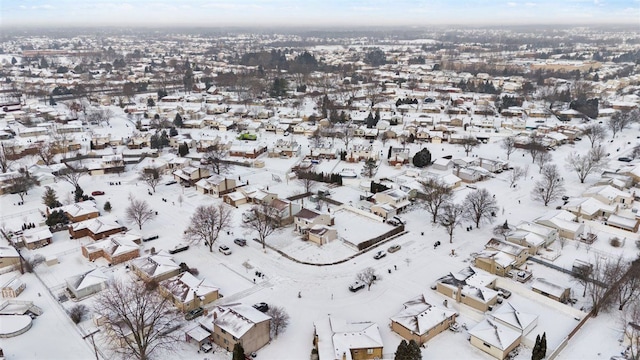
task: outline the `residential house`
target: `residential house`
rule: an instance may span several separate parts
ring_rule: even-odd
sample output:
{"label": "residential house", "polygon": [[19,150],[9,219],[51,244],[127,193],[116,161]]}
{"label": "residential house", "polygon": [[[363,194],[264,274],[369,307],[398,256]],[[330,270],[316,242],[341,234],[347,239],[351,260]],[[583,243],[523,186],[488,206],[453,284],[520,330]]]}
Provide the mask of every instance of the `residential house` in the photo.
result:
{"label": "residential house", "polygon": [[228,351],[232,351],[236,343],[240,343],[244,349],[245,353],[249,354],[258,350],[268,343],[271,339],[270,334],[270,327],[271,317],[263,313],[248,305],[238,303],[221,306],[216,306],[211,310],[212,316],[204,319],[208,321],[212,317],[212,339],[214,343]]}
{"label": "residential house", "polygon": [[548,246],[555,241],[558,240],[559,234],[558,230],[542,225],[527,221],[522,221],[516,225],[516,230],[522,230],[530,232],[538,235],[542,237],[545,241],[544,246]]}
{"label": "residential house", "polygon": [[104,258],[110,265],[114,265],[139,257],[139,246],[141,242],[141,237],[133,234],[115,234],[106,239],[85,245],[82,246],[82,254],[90,261],[94,261],[99,258]]}
{"label": "residential house", "polygon": [[520,344],[522,338],[521,333],[495,320],[486,318],[469,330],[470,344],[487,353],[497,359],[502,360],[506,358],[510,352]]}
{"label": "residential house", "polygon": [[431,167],[436,170],[446,171],[452,169],[454,165],[454,163],[451,159],[443,158],[439,158],[432,162]]}
{"label": "residential house", "polygon": [[299,212],[294,215],[294,227],[295,231],[303,235],[304,235],[311,229],[315,226],[318,225],[330,226],[334,224],[334,219],[330,214],[309,209],[303,207]]}
{"label": "residential house", "polygon": [[528,248],[529,254],[538,254],[538,251],[546,246],[546,240],[541,236],[537,234],[524,230],[516,230],[506,235],[506,241],[512,243]]}
{"label": "residential house", "polygon": [[17,276],[3,285],[1,289],[3,299],[4,298],[15,298],[19,296],[23,292],[27,285]]}
{"label": "residential house", "polygon": [[525,263],[529,256],[528,248],[523,246],[500,240],[501,239],[491,238],[485,245],[485,250],[495,251],[499,251],[513,258],[515,268]]}
{"label": "residential house", "polygon": [[370,159],[377,161],[379,157],[378,151],[374,149],[372,145],[368,144],[356,144],[351,147],[351,149],[347,150],[347,154],[345,160],[349,162],[357,162],[365,160],[365,161]]}
{"label": "residential house", "polygon": [[160,282],[159,285],[159,292],[166,298],[170,299],[174,306],[183,312],[187,312],[215,301],[219,298],[219,289],[207,280],[197,278],[189,272],[183,272],[181,274]]}
{"label": "residential house", "polygon": [[56,211],[63,211],[64,213],[71,222],[74,223],[94,218],[97,218],[100,214],[95,201],[84,201],[75,203],[56,208],[51,209],[47,208],[46,211],[47,216],[51,214],[51,212]]}
{"label": "residential house", "polygon": [[634,200],[634,195],[626,191],[620,190],[612,186],[608,185],[603,185],[601,186],[594,186],[586,190],[582,195],[584,197],[591,197],[596,199],[607,205],[616,205],[619,209],[623,209],[631,207]]}
{"label": "residential house", "polygon": [[421,295],[413,299],[404,303],[401,311],[391,317],[391,329],[399,335],[408,341],[413,340],[419,345],[422,345],[440,333],[447,330],[450,326],[456,322],[457,312],[449,309],[437,307],[428,303],[423,295]]}
{"label": "residential house", "polygon": [[584,231],[584,224],[579,222],[576,215],[566,210],[554,210],[549,212],[534,220],[535,223],[551,228],[556,229],[558,232],[559,237],[574,240],[578,238]]}
{"label": "residential house", "polygon": [[346,320],[333,317],[329,317],[314,322],[314,345],[317,350],[318,356],[318,360],[352,360],[383,359],[383,344],[378,325],[371,322],[347,322]]}
{"label": "residential house", "polygon": [[240,157],[244,158],[255,159],[263,153],[267,152],[267,147],[264,143],[256,142],[245,141],[245,142],[234,141],[231,146],[229,150],[229,156],[236,157]]}
{"label": "residential house", "polygon": [[538,315],[525,312],[518,310],[519,309],[508,301],[493,312],[491,316],[496,322],[504,325],[518,332],[524,336],[531,332],[537,325]]}
{"label": "residential house", "polygon": [[612,214],[606,220],[605,224],[609,226],[636,233],[638,230],[640,220],[634,216],[633,218]]}
{"label": "residential house", "polygon": [[375,200],[375,204],[371,208],[371,212],[386,219],[388,219],[402,212],[410,203],[408,194],[402,190],[396,189],[388,189],[381,192],[379,192],[373,195],[373,199]]}
{"label": "residential house", "polygon": [[22,235],[20,235],[21,240],[26,248],[31,250],[46,246],[52,243],[52,239],[53,235],[47,226],[43,226],[25,230],[24,230]]}
{"label": "residential house", "polygon": [[273,147],[269,152],[269,157],[284,157],[289,158],[296,157],[300,156],[301,152],[301,145],[297,142],[292,140],[278,139]]}
{"label": "residential house", "polygon": [[103,272],[101,268],[97,268],[86,272],[86,273],[70,277],[65,280],[67,289],[74,299],[79,300],[94,294],[106,288],[109,277]]}
{"label": "residential house", "polygon": [[436,287],[437,291],[459,302],[478,310],[484,312],[497,303],[498,292],[492,289],[495,287],[496,277],[487,273],[478,271],[470,267],[466,267],[456,274],[450,273],[437,280]]}
{"label": "residential house", "polygon": [[271,201],[269,205],[270,209],[270,215],[274,218],[278,220],[279,226],[282,226],[291,224],[295,221],[294,214],[298,213],[302,208],[300,204],[293,203],[290,201],[276,198]]}
{"label": "residential house", "polygon": [[548,280],[541,278],[537,278],[533,280],[531,285],[534,292],[541,294],[554,300],[564,303],[566,303],[570,296],[571,288],[569,287],[559,285],[552,282]]}
{"label": "residential house", "polygon": [[124,158],[122,154],[115,154],[113,155],[103,155],[100,162],[95,163],[91,163],[87,168],[90,175],[100,175],[120,173],[124,172],[125,168]]}
{"label": "residential house", "polygon": [[210,176],[209,169],[203,167],[197,166],[187,166],[178,169],[173,172],[175,180],[180,182],[192,185],[199,181],[199,180]]}
{"label": "residential house", "polygon": [[11,266],[16,266],[20,264],[20,255],[14,247],[10,246],[0,246],[0,269]]}
{"label": "residential house", "polygon": [[179,274],[181,270],[180,266],[173,260],[172,256],[165,252],[162,251],[157,254],[135,259],[131,261],[131,269],[144,281],[155,281],[159,282],[175,276]]}
{"label": "residential house", "polygon": [[309,158],[314,159],[337,159],[338,150],[329,143],[324,143],[316,146],[312,146],[310,150]]}
{"label": "residential house", "polygon": [[229,193],[235,190],[237,186],[235,179],[226,177],[226,176],[214,174],[207,178],[203,178],[199,180],[195,183],[196,189],[199,192],[203,194],[209,194],[215,197],[220,197],[225,194]]}
{"label": "residential house", "polygon": [[593,197],[587,197],[585,198],[574,198],[569,200],[562,208],[585,220],[594,220],[601,217],[606,218],[617,212],[618,206],[616,205],[608,205]]}
{"label": "residential house", "polygon": [[102,239],[110,235],[127,230],[125,226],[120,225],[114,218],[101,216],[101,217],[91,219],[71,224],[69,227],[69,231],[71,238],[76,239],[86,236],[88,236],[95,240]]}
{"label": "residential house", "polygon": [[337,229],[333,228],[323,225],[315,225],[309,229],[306,234],[307,240],[315,243],[319,245],[323,245],[328,243],[336,239],[337,239]]}

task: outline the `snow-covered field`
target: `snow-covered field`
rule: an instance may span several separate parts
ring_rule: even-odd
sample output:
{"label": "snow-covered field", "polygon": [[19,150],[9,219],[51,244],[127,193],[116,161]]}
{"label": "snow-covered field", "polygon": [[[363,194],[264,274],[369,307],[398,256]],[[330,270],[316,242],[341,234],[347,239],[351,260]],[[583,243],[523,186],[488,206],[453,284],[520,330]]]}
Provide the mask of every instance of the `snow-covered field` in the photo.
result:
{"label": "snow-covered field", "polygon": [[[216,251],[211,252],[202,244],[194,245],[187,251],[175,254],[175,260],[199,269],[199,275],[217,285],[224,296],[219,302],[267,303],[285,308],[292,319],[286,331],[258,352],[259,359],[306,359],[312,350],[313,322],[329,315],[352,321],[373,321],[379,325],[384,345],[384,358],[391,359],[402,338],[391,331],[389,318],[400,310],[403,302],[423,293],[435,304],[442,304],[445,297],[428,288],[440,277],[470,265],[470,254],[479,251],[492,236],[492,224],[484,224],[478,229],[465,231],[466,224],[456,230],[452,244],[443,229],[432,225],[425,210],[416,205],[403,215],[408,233],[383,246],[398,244],[403,248],[379,260],[374,260],[372,251],[361,254],[346,262],[331,266],[310,266],[291,261],[271,249],[263,250],[258,242],[248,241],[246,248],[232,244],[235,237],[251,239],[256,236],[241,225],[240,216],[250,205],[241,205],[234,215],[235,221],[229,234],[224,233],[218,241],[231,247],[233,254],[226,256]],[[39,254],[49,257],[56,255],[60,264],[49,266],[42,264],[36,270],[39,279],[31,274],[21,276],[27,287],[19,300],[31,300],[45,311],[26,334],[0,341],[7,359],[88,359],[93,357],[93,348],[89,339],[83,340],[82,335],[94,328],[90,320],[85,320],[77,328],[63,311],[74,302],[58,303],[50,293],[59,294],[66,278],[106,264],[100,261],[90,263],[81,255],[80,246],[91,239],[71,240],[66,232],[56,233],[52,245],[32,251],[21,250],[28,257]],[[216,204],[222,200],[199,194],[192,188],[163,184],[172,179],[167,174],[152,196],[137,178],[137,169],[134,165],[123,175],[85,176],[79,181],[86,194],[101,189],[106,195],[95,197],[100,210],[108,200],[113,208],[112,214],[133,231],[147,235],[158,234],[160,239],[142,244],[144,253],[152,248],[168,249],[183,241],[182,235],[195,208],[203,204]],[[531,164],[530,156],[519,150],[510,156],[512,165],[528,166],[528,175],[513,188],[509,188],[506,172],[476,185],[496,195],[500,209],[494,223],[516,224],[522,220],[532,220],[561,203],[555,202],[546,207],[531,200],[530,190],[538,177],[538,165]],[[567,345],[558,359],[607,359],[621,351],[617,313],[604,313],[589,321]],[[289,227],[272,234],[266,242],[297,259],[315,262],[328,262],[348,258],[357,252],[339,241],[320,247],[300,240]],[[265,168],[234,167],[231,176],[268,188],[282,198],[303,192],[302,186],[284,176],[297,159],[265,159]],[[549,352],[562,341],[578,322],[570,316],[525,297],[514,294],[512,301],[526,311],[540,315],[533,336],[546,330]],[[0,196],[1,220],[3,227],[17,231],[24,222],[40,223],[44,220],[39,210],[43,210],[42,187],[29,191],[22,206],[17,205],[18,195]],[[470,345],[465,330],[459,333],[445,332],[428,342],[423,350],[424,359],[491,359],[488,355]],[[613,248],[608,242],[609,235],[601,232],[597,241],[589,247],[568,241],[561,250],[559,243],[552,246],[562,253],[553,263],[569,268],[575,258],[588,260],[596,253],[635,257],[637,233],[630,236],[622,248]],[[551,153],[565,179],[568,196],[577,196],[599,178],[595,175],[589,176],[584,184],[580,184],[576,175],[564,168],[566,155],[572,151],[585,151],[590,145],[584,140],[573,145],[564,145]],[[159,215],[139,229],[125,221],[124,212],[130,196],[147,201]],[[568,276],[537,264],[527,264],[535,278],[552,278],[557,283],[572,287],[573,297],[578,298],[577,309],[587,305],[581,296],[582,288]],[[336,219],[339,236],[355,238],[367,237],[373,230],[366,220],[355,217]],[[217,348],[214,354],[197,354],[195,345],[182,343],[174,354],[160,354],[162,359],[229,359],[231,354]],[[638,130],[635,124],[633,129],[620,134],[613,143],[605,143],[612,153],[610,167],[620,164],[615,159],[635,144]],[[358,271],[372,266],[382,278],[369,289],[353,293],[347,289]],[[333,198],[344,203],[355,202],[365,193],[358,185],[366,179],[360,178],[351,185],[333,189]],[[475,149],[472,154],[492,159],[507,158],[496,140]],[[435,159],[444,155],[465,156],[461,147],[447,144],[435,145],[427,144]],[[327,172],[351,168],[360,173],[361,164],[347,164],[336,160],[321,163],[320,169]],[[451,304],[461,315],[459,322],[471,327],[478,322],[478,315],[458,304]],[[126,136],[133,128],[125,118],[112,119],[109,132]],[[58,182],[48,185],[55,189],[61,202],[67,202],[72,188],[68,183]],[[382,164],[375,178],[392,177],[402,172]],[[114,276],[128,276],[123,263],[107,270]],[[463,186],[455,191],[455,201],[460,201],[472,190]],[[99,333],[95,336],[98,348],[110,358]],[[531,349],[522,349],[516,359],[530,359]],[[0,275],[0,284],[10,280],[18,272]],[[307,139],[296,135],[296,140],[307,150]],[[349,221],[347,233],[342,235],[341,221]],[[193,321],[184,324],[180,331],[186,331],[197,323]],[[433,243],[439,239],[443,245],[434,250]],[[266,277],[256,278],[255,271],[261,271]],[[377,151],[383,150],[382,143],[375,142]],[[414,154],[420,145],[410,144]],[[267,142],[276,135],[264,134]],[[91,298],[81,302],[91,305]]]}

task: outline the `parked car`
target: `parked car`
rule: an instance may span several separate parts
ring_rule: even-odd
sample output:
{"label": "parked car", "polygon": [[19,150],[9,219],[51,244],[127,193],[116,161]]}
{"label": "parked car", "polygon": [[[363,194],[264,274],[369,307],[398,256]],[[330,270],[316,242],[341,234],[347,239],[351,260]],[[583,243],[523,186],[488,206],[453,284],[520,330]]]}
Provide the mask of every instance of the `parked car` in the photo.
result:
{"label": "parked car", "polygon": [[204,311],[204,309],[200,307],[197,308],[192,310],[186,313],[185,318],[187,320],[191,320],[203,315]]}
{"label": "parked car", "polygon": [[625,162],[631,162],[633,159],[629,157],[620,157],[619,156],[618,161]]}
{"label": "parked car", "polygon": [[349,290],[352,292],[356,292],[364,288],[365,286],[365,284],[358,281],[356,281],[349,286]]}
{"label": "parked car", "polygon": [[189,249],[189,245],[188,244],[178,243],[174,248],[169,250],[170,255],[171,254],[175,254],[180,252],[185,251]]}
{"label": "parked car", "polygon": [[106,193],[103,191],[94,191],[90,194],[93,196],[96,196],[103,195]]}
{"label": "parked car", "polygon": [[178,182],[176,181],[170,181],[165,184],[165,185],[169,186],[170,185],[176,184]]}
{"label": "parked car", "polygon": [[391,225],[394,226],[398,226],[402,224],[400,221],[399,221],[394,217],[395,218],[390,218],[386,220],[386,223]]}
{"label": "parked car", "polygon": [[246,240],[241,238],[236,238],[235,240],[234,238],[234,243],[240,246],[246,246]]}
{"label": "parked car", "polygon": [[269,309],[269,308],[268,304],[264,302],[260,302],[253,305],[253,307],[257,310],[262,311],[260,312],[266,313]]}
{"label": "parked car", "polygon": [[219,248],[219,252],[223,253],[225,255],[230,255],[232,252],[230,248],[228,246],[224,245],[220,245]]}
{"label": "parked car", "polygon": [[406,223],[407,222],[403,219],[397,216],[393,216],[393,220],[394,219],[401,224],[405,225]]}
{"label": "parked car", "polygon": [[511,296],[511,292],[508,290],[501,288],[496,288],[497,291],[499,296],[501,296],[506,299],[507,299]]}
{"label": "parked car", "polygon": [[386,256],[386,252],[384,250],[380,250],[382,251],[379,251],[374,255],[374,259],[380,259]]}
{"label": "parked car", "polygon": [[390,253],[393,253],[399,251],[401,248],[401,246],[396,244],[397,245],[393,245],[389,247],[387,251]]}
{"label": "parked car", "polygon": [[211,352],[213,348],[211,344],[209,343],[205,343],[201,345],[200,350],[201,351],[205,353]]}

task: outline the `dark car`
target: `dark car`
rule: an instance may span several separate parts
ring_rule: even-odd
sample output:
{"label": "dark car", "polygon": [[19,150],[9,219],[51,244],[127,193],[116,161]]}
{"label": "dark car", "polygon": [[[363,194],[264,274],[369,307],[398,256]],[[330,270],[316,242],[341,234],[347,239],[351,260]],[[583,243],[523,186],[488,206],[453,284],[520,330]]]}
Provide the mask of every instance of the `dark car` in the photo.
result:
{"label": "dark car", "polygon": [[269,308],[268,304],[264,302],[260,302],[253,305],[253,306],[255,309],[260,311],[264,313],[268,311],[269,309]]}
{"label": "dark car", "polygon": [[106,193],[103,191],[94,191],[90,194],[93,196],[96,196],[103,195]]}
{"label": "dark car", "polygon": [[629,157],[620,157],[619,156],[618,161],[625,162],[631,162],[633,159]]}
{"label": "dark car", "polygon": [[237,238],[233,240],[233,242],[238,245],[241,246],[246,246],[246,242],[247,243],[245,239]]}
{"label": "dark car", "polygon": [[203,315],[204,311],[204,309],[200,307],[197,308],[192,310],[186,313],[185,318],[187,320],[191,320]]}
{"label": "dark car", "polygon": [[357,281],[355,282],[349,286],[349,290],[352,292],[356,292],[364,288],[365,286],[365,284]]}

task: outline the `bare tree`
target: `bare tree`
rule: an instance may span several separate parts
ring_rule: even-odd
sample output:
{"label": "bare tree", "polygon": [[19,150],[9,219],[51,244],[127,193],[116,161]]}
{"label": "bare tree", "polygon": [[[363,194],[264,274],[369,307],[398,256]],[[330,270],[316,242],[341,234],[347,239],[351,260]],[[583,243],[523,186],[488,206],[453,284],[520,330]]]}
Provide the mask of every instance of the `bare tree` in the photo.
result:
{"label": "bare tree", "polygon": [[367,267],[360,272],[356,274],[356,280],[366,285],[367,285],[369,291],[371,286],[372,286],[374,282],[380,279],[380,276],[376,274],[375,270],[371,267]]}
{"label": "bare tree", "polygon": [[449,235],[450,243],[452,243],[453,234],[456,227],[462,223],[464,216],[465,210],[462,205],[451,203],[445,203],[442,207],[442,211],[438,214],[437,219],[439,225],[445,228],[445,229]]}
{"label": "bare tree", "polygon": [[549,164],[542,168],[542,178],[536,182],[531,193],[533,200],[542,201],[546,207],[551,202],[559,198],[565,192],[564,181],[559,172],[555,164]]}
{"label": "bare tree", "polygon": [[281,307],[275,306],[271,306],[267,312],[267,316],[268,314],[271,318],[270,323],[270,329],[271,335],[276,339],[280,333],[284,332],[289,324],[289,316],[287,312]]}
{"label": "bare tree", "polygon": [[12,156],[13,155],[13,151],[5,147],[4,143],[0,143],[0,169],[2,173],[6,173],[10,168],[13,163]]}
{"label": "bare tree", "polygon": [[578,176],[581,183],[583,183],[588,175],[601,169],[602,167],[602,160],[600,159],[600,151],[602,151],[600,147],[591,149],[588,154],[581,155],[576,152],[571,152],[566,159],[566,168],[575,172]]}
{"label": "bare tree", "polygon": [[155,212],[151,210],[147,201],[131,198],[130,203],[126,210],[126,219],[138,225],[141,231],[143,225],[148,221],[152,219],[156,216]]}
{"label": "bare tree", "polygon": [[509,226],[507,219],[504,223],[505,224],[497,225],[493,228],[493,233],[495,236],[499,236],[503,237],[506,242],[507,238],[507,237],[513,233],[513,229]]}
{"label": "bare tree", "polygon": [[182,338],[179,332],[175,330],[175,326],[181,322],[180,313],[174,310],[171,301],[144,287],[137,283],[114,280],[102,291],[96,297],[93,308],[95,314],[99,316],[108,330],[104,332],[107,341],[111,349],[123,359],[132,359],[147,360],[159,351],[174,351],[176,344]]}
{"label": "bare tree", "polygon": [[382,96],[382,89],[381,87],[378,83],[374,83],[369,85],[365,88],[366,98],[369,100],[371,108],[372,108],[378,103]]}
{"label": "bare tree", "polygon": [[465,215],[464,217],[474,222],[477,229],[480,223],[484,220],[491,222],[499,208],[498,207],[495,199],[495,195],[492,196],[485,188],[481,189],[478,189],[468,194],[465,198],[462,205],[465,210]]}
{"label": "bare tree", "polygon": [[80,169],[76,169],[72,167],[68,164],[66,164],[67,168],[60,170],[57,177],[62,180],[71,184],[76,189],[79,185],[79,181],[82,176],[86,175],[85,171]]}
{"label": "bare tree", "polygon": [[634,360],[640,360],[640,302],[634,302],[621,313],[621,323],[624,335],[630,343],[628,350],[627,358]]}
{"label": "bare tree", "polygon": [[112,110],[108,108],[99,108],[101,109],[96,109],[92,110],[87,113],[86,118],[91,122],[98,123],[104,122],[108,125],[110,125],[110,121],[113,116],[114,115]]}
{"label": "bare tree", "polygon": [[466,154],[467,157],[471,151],[476,147],[479,145],[479,141],[473,136],[469,135],[465,135],[467,136],[464,136],[460,143],[462,146]]}
{"label": "bare tree", "polygon": [[258,237],[264,250],[266,247],[266,238],[275,232],[280,226],[280,217],[273,208],[266,204],[261,204],[253,207],[249,210],[253,215],[249,221],[245,223],[245,227],[258,233]]}
{"label": "bare tree", "polygon": [[583,135],[589,139],[592,149],[596,143],[600,143],[605,139],[606,135],[606,129],[603,125],[596,123],[591,123],[583,129]]}
{"label": "bare tree", "polygon": [[155,168],[150,168],[152,169],[146,169],[142,171],[139,177],[139,179],[151,187],[154,193],[156,192],[156,187],[159,183],[161,179],[159,171]]}
{"label": "bare tree", "polygon": [[424,195],[423,198],[423,202],[426,209],[432,216],[432,223],[436,223],[438,215],[438,212],[441,206],[449,201],[452,197],[452,192],[451,188],[441,181],[437,179],[430,179],[422,183]]}
{"label": "bare tree", "polygon": [[611,286],[615,286],[624,274],[625,261],[620,257],[614,259],[606,258],[600,255],[596,255],[593,264],[593,269],[590,280],[587,284],[587,294],[591,301],[592,305],[592,313],[594,317],[598,315],[599,311],[605,307],[603,306],[609,304],[607,297],[611,295],[607,292]]}
{"label": "bare tree", "polygon": [[313,190],[317,185],[316,181],[314,181],[308,173],[302,171],[298,171],[297,173],[296,171],[297,178],[296,182],[301,186],[303,187],[305,193],[309,193],[313,191]]}
{"label": "bare tree", "polygon": [[378,166],[377,165],[375,160],[370,158],[366,160],[363,166],[362,173],[365,176],[370,178],[374,176],[375,173]]}
{"label": "bare tree", "polygon": [[27,195],[29,190],[33,188],[37,184],[34,178],[30,176],[29,172],[25,168],[21,168],[18,172],[9,179],[9,192],[12,193],[18,194],[22,202],[24,201],[24,196]]}
{"label": "bare tree", "polygon": [[335,135],[339,138],[344,142],[345,146],[345,150],[349,150],[349,146],[354,137],[354,130],[352,127],[352,122],[350,121],[345,124],[343,131],[339,132]]}
{"label": "bare tree", "polygon": [[637,302],[640,297],[640,261],[637,260],[630,263],[622,263],[621,268],[621,273],[624,274],[620,280],[615,285],[614,292],[616,301],[618,306],[618,310],[623,310],[626,305],[630,302]]}
{"label": "bare tree", "polygon": [[44,164],[48,166],[52,164],[56,154],[56,146],[51,142],[45,141],[37,143],[36,149],[38,158],[40,158]]}
{"label": "bare tree", "polygon": [[509,173],[508,179],[510,183],[510,188],[513,188],[517,181],[523,177],[525,173],[524,169],[523,168],[518,166],[514,166],[512,170]]}
{"label": "bare tree", "polygon": [[223,144],[215,144],[207,149],[207,151],[202,158],[205,164],[216,174],[225,174],[230,170],[230,165],[225,159],[227,155],[227,151]]}
{"label": "bare tree", "polygon": [[547,151],[545,147],[537,138],[533,137],[532,137],[530,141],[524,148],[528,151],[532,158],[532,162],[535,163],[538,156],[540,154]]}
{"label": "bare tree", "polygon": [[515,152],[516,149],[515,144],[515,139],[512,135],[508,137],[504,138],[501,143],[501,147],[505,150],[507,156],[507,160],[511,159],[510,158],[510,155]]}
{"label": "bare tree", "polygon": [[583,287],[583,292],[582,297],[585,297],[586,295],[588,284],[591,278],[591,275],[593,271],[593,267],[590,263],[589,266],[583,265],[585,266],[575,267],[573,271],[573,276],[576,281]]}
{"label": "bare tree", "polygon": [[612,131],[612,138],[615,138],[616,134],[620,132],[629,127],[632,122],[634,118],[630,112],[615,112],[610,118],[607,123],[608,128]]}
{"label": "bare tree", "polygon": [[202,241],[205,245],[209,247],[210,252],[213,252],[213,245],[219,236],[221,232],[229,228],[231,224],[232,216],[231,207],[223,203],[216,205],[202,205],[197,208],[191,218],[190,223],[185,231],[185,235],[190,241],[195,243]]}
{"label": "bare tree", "polygon": [[537,157],[537,162],[540,168],[539,169],[539,173],[541,173],[544,166],[550,162],[552,161],[552,154],[547,151],[543,152],[541,152]]}

